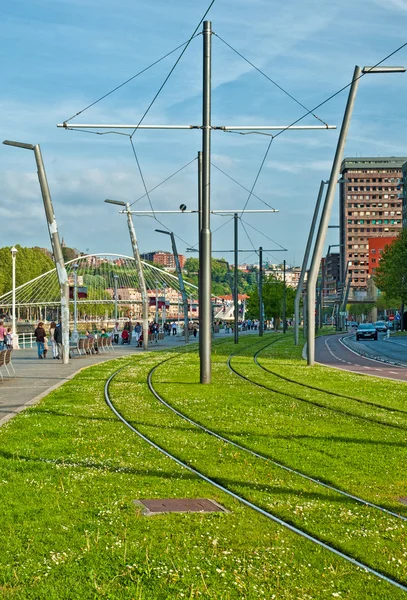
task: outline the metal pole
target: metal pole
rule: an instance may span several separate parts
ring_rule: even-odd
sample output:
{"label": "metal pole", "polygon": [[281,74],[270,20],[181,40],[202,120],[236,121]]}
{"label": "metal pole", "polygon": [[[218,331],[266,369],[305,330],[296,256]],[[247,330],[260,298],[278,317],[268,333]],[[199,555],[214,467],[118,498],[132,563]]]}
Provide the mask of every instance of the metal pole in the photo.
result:
{"label": "metal pole", "polygon": [[[199,257],[201,249],[200,246],[201,242],[202,222],[202,203],[203,191],[202,184],[203,186],[202,177],[203,170],[202,163],[202,151],[198,151],[198,245]],[[198,276],[198,298],[199,312],[198,316],[199,322],[199,327],[200,333],[202,330],[202,313],[201,309],[202,305],[201,284],[200,259],[199,261]],[[202,343],[203,338],[201,334],[199,337],[199,353],[200,357],[203,356]],[[188,326],[188,310],[186,316],[186,323]]]}
{"label": "metal pole", "polygon": [[327,192],[319,226],[309,273],[309,279],[307,287],[308,322],[307,343],[307,362],[309,366],[315,365],[315,289],[321,257],[334,200],[336,186],[340,172],[340,168],[356,95],[358,87],[361,70],[359,66],[356,66],[354,72],[339,138],[332,168]]}
{"label": "metal pole", "polygon": [[155,321],[158,325],[159,316],[158,301],[158,282],[156,282],[156,294],[155,311]]}
{"label": "metal pole", "polygon": [[78,264],[75,263],[73,266],[74,272],[74,328],[71,338],[72,336],[72,340],[76,343],[78,339],[77,322],[77,274]]}
{"label": "metal pole", "polygon": [[143,346],[144,350],[148,350],[148,299],[146,286],[139,251],[135,230],[130,209],[130,204],[126,202],[126,210],[129,230],[138,276],[141,293],[142,305],[142,310]]}
{"label": "metal pole", "polygon": [[118,275],[114,275],[114,300],[115,298],[114,315],[115,323],[117,322],[118,316],[118,302],[117,285]]}
{"label": "metal pole", "polygon": [[[299,331],[300,309],[300,301],[307,268],[308,261],[316,224],[324,188],[326,181],[321,181],[318,195],[315,207],[307,242],[302,265],[301,272],[296,292],[294,307],[294,335],[295,345],[298,345],[299,341]],[[304,308],[304,316],[306,311],[305,304],[303,304]],[[305,318],[304,320],[304,329],[305,327]]]}
{"label": "metal pole", "polygon": [[18,337],[16,333],[16,292],[16,255],[18,251],[13,245],[11,250],[12,260],[12,345],[13,349],[18,349],[19,347],[18,341]]}
{"label": "metal pole", "polygon": [[[172,247],[175,263],[179,284],[183,304],[184,312],[184,317],[185,343],[188,343],[189,339],[188,332],[188,300],[185,288],[182,272],[180,265],[179,257],[176,245],[174,233],[170,232]],[[178,312],[178,320],[179,318],[179,310]]]}
{"label": "metal pole", "polygon": [[283,316],[283,332],[285,335],[287,326],[286,323],[286,260],[284,260],[283,263]]}
{"label": "metal pole", "polygon": [[239,340],[238,339],[238,316],[239,318],[238,310],[238,215],[236,212],[234,215],[234,282],[233,291],[234,313],[234,343],[237,344]]}
{"label": "metal pole", "polygon": [[44,166],[40,148],[38,144],[33,147],[37,168],[37,172],[43,199],[53,254],[55,264],[60,287],[61,309],[62,342],[63,352],[63,363],[68,365],[69,361],[69,289],[68,278],[62,251],[57,224],[54,213]]}
{"label": "metal pole", "polygon": [[164,302],[162,310],[162,328],[165,333],[165,328],[164,328],[166,321],[166,285],[164,282],[163,287],[163,292]]}
{"label": "metal pole", "polygon": [[261,246],[259,249],[259,280],[258,284],[259,306],[259,337],[263,336],[264,325],[263,312],[263,291],[262,293],[263,285],[262,275],[263,271],[262,256],[263,250]]}
{"label": "metal pole", "polygon": [[211,322],[212,315],[211,304],[211,242],[210,219],[210,190],[211,132],[211,21],[205,21],[203,25],[203,124],[202,137],[202,217],[199,248],[200,278],[200,297],[202,314],[201,318],[200,370],[200,383],[205,384],[211,383],[211,345],[212,341]]}

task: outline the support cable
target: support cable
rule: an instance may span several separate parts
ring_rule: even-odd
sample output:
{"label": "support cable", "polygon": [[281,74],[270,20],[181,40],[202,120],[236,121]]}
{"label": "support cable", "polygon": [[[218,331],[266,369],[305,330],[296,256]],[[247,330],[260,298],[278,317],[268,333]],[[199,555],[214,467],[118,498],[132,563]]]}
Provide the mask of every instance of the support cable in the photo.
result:
{"label": "support cable", "polygon": [[[270,241],[279,246],[282,250],[286,250],[283,246],[253,226],[246,221],[244,221],[247,226],[254,230],[258,233],[262,235]],[[241,218],[241,222],[243,223],[243,221]]]}
{"label": "support cable", "polygon": [[214,35],[241,58],[275,86],[299,105],[306,110],[309,111],[307,114],[311,114],[319,121],[324,125],[328,127],[328,124],[316,115],[303,104],[299,101],[291,94],[278,84],[259,68],[249,60],[222,38],[218,34],[214,33]]}
{"label": "support cable", "polygon": [[[238,185],[243,189],[248,192],[250,192],[250,190],[244,186],[235,179],[228,174],[213,163],[211,162],[212,166],[219,171]],[[258,196],[252,193],[252,196],[258,199],[259,200],[269,208],[275,210],[275,208],[270,205],[261,198]]]}
{"label": "support cable", "polygon": [[142,116],[136,127],[133,131],[130,137],[132,139],[135,133],[140,125],[141,124],[153,105],[166,84],[192,41],[196,36],[198,30],[205,18],[215,2],[215,0],[212,0],[209,6],[200,20],[193,33],[186,44],[185,44],[183,49],[176,61],[152,100]]}
{"label": "support cable", "polygon": [[70,121],[101,101],[129,83],[139,76],[147,71],[151,68],[156,65],[169,56],[187,44],[190,44],[191,38],[185,42],[184,42],[175,48],[140,71],[120,84],[110,91],[106,93],[96,100],[72,116],[68,119],[63,122],[66,124]]}

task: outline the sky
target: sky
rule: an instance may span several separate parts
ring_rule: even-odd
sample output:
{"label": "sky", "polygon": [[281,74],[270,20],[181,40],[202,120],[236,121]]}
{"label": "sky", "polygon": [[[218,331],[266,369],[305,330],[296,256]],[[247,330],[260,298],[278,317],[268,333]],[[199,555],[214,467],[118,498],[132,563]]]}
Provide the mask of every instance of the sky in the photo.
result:
{"label": "sky", "polygon": [[[1,138],[40,145],[58,226],[67,245],[88,253],[132,254],[125,218],[117,207],[103,203],[105,197],[132,203],[137,210],[178,210],[181,203],[194,211],[197,207],[197,152],[202,148],[201,130],[138,130],[133,137],[139,168],[128,136],[114,134],[105,135],[61,129],[55,126],[82,112],[68,123],[138,123],[179,57],[179,50],[86,110],[82,110],[191,38],[211,1],[174,0],[149,2],[122,0],[15,0],[3,5],[0,41],[1,56],[0,121]],[[206,18],[212,22],[212,125],[288,125],[308,112],[268,79],[272,80],[310,110],[351,82],[354,66],[375,65],[407,41],[403,22],[407,17],[407,0],[343,0],[333,3],[320,0],[216,0]],[[320,182],[329,178],[348,93],[347,89],[314,112],[325,123],[338,126],[337,130],[287,131],[273,139],[265,161],[265,154],[271,138],[260,134],[242,135],[217,131],[212,132],[211,210],[230,210],[275,208],[280,212],[242,215],[239,231],[239,247],[250,252],[240,254],[239,262],[257,263],[255,248],[265,247],[264,260],[276,263],[286,259],[288,265],[301,265]],[[369,74],[361,79],[344,156],[407,156],[406,119],[407,74]],[[0,246],[13,245],[51,247],[32,151],[0,145]],[[142,123],[200,125],[202,121],[202,35],[194,37]],[[134,217],[140,251],[171,250],[170,238],[154,231],[167,228],[175,233],[179,252],[193,257],[185,248],[197,246],[198,227],[196,214],[177,213]],[[233,223],[230,217],[212,216],[213,251],[233,250]],[[407,66],[407,46],[383,64]],[[325,245],[338,243],[338,229],[329,229]],[[301,121],[302,126],[322,124],[310,114]],[[330,224],[338,224],[337,199]],[[224,258],[233,263],[232,253],[223,253]],[[253,197],[248,196],[258,174]],[[248,60],[270,79],[254,70]],[[144,192],[158,186],[147,198]]]}

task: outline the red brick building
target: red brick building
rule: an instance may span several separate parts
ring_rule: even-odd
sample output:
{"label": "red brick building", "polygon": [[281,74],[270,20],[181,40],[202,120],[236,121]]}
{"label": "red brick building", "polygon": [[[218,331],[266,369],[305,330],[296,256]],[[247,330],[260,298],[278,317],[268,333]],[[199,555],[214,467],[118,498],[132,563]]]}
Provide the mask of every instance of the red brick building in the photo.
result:
{"label": "red brick building", "polygon": [[377,237],[375,238],[369,238],[368,242],[369,244],[369,260],[368,271],[369,275],[372,275],[377,267],[380,261],[381,255],[386,245],[390,245],[394,241],[395,237]]}

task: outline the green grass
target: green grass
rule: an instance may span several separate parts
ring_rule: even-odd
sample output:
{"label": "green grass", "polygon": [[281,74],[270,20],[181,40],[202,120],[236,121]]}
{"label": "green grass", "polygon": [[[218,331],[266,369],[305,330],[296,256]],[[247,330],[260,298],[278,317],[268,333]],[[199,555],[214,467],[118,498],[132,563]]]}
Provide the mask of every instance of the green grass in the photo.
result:
{"label": "green grass", "polygon": [[[241,338],[238,347],[229,342],[216,345],[213,357],[213,384],[199,386],[199,365],[196,352],[154,353],[112,361],[87,370],[0,428],[0,494],[2,510],[0,541],[0,598],[61,600],[97,598],[156,600],[169,598],[258,599],[358,598],[401,599],[405,594],[259,515],[188,472],[138,438],[115,418],[103,401],[104,380],[120,366],[124,367],[111,383],[111,396],[119,410],[143,433],[187,463],[250,500],[393,576],[406,582],[406,524],[355,503],[209,436],[162,406],[148,391],[145,378],[152,366],[170,357],[152,376],[156,389],[181,411],[219,433],[257,451],[391,509],[407,512],[396,500],[405,493],[405,431],[356,418],[373,415],[383,421],[407,427],[407,417],[333,397],[286,382],[255,367],[251,356],[273,338]],[[288,334],[260,354],[260,361],[269,368],[294,379],[402,409],[405,384],[342,373],[320,367],[308,369]],[[144,518],[132,500],[165,497],[210,497],[229,508],[230,514],[172,514]],[[252,385],[231,374],[226,365],[227,356],[238,349],[233,365],[255,380],[282,391],[332,405],[356,415],[334,413]]]}

